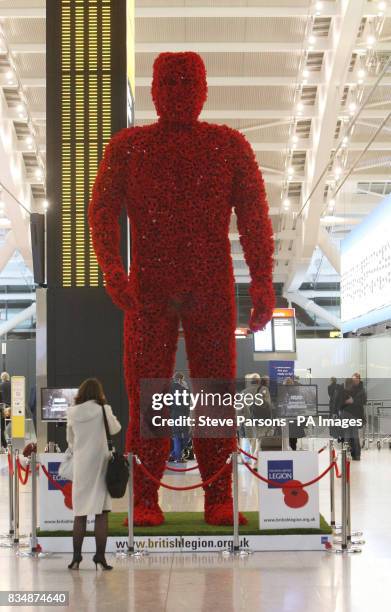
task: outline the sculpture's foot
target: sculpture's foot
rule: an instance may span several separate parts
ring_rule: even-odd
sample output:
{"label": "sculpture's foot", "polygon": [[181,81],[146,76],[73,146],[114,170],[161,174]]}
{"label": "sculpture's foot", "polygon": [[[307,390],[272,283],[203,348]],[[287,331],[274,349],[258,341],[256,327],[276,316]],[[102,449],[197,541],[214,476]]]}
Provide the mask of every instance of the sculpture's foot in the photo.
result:
{"label": "sculpture's foot", "polygon": [[[162,511],[158,505],[151,507],[147,507],[142,505],[138,505],[134,507],[134,526],[156,526],[164,523],[164,515]],[[123,522],[123,526],[128,526],[128,518],[126,517]]]}
{"label": "sculpture's foot", "polygon": [[[233,525],[233,505],[232,501],[228,501],[223,503],[207,506],[205,507],[205,511],[204,515],[206,523],[213,525]],[[239,512],[239,525],[246,525],[248,522],[246,518]]]}

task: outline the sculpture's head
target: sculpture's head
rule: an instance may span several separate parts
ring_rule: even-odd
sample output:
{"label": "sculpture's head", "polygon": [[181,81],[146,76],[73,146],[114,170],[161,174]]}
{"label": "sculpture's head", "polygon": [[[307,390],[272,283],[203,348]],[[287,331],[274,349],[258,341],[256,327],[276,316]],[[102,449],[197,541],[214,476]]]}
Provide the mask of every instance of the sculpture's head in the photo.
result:
{"label": "sculpture's head", "polygon": [[201,112],[202,108],[207,96],[206,70],[203,61],[199,55],[193,52],[183,52],[179,53],[161,53],[154,62],[152,89],[152,96],[158,115],[161,119],[179,123],[188,123],[196,120]]}

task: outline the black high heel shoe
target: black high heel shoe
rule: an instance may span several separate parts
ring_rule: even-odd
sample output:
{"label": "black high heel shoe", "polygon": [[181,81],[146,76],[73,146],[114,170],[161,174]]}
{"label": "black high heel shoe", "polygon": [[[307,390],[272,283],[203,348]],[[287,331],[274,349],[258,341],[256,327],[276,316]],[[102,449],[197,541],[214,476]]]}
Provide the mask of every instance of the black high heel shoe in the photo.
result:
{"label": "black high heel shoe", "polygon": [[79,556],[74,556],[71,563],[68,566],[68,568],[73,570],[77,570],[79,569],[79,565],[82,560],[82,556],[81,555]]}
{"label": "black high heel shoe", "polygon": [[101,565],[102,569],[105,570],[112,570],[113,568],[113,566],[108,565],[106,561],[104,556],[100,557],[99,558],[97,554],[95,554],[93,558],[93,562],[95,563],[96,569],[97,570],[98,565]]}

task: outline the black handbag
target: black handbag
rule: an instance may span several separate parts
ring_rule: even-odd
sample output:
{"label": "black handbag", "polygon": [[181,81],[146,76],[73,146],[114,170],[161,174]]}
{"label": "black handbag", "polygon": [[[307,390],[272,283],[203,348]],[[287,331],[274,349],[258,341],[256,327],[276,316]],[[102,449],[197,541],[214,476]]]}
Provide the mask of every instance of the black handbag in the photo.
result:
{"label": "black handbag", "polygon": [[106,478],[106,483],[109,494],[113,498],[122,498],[125,494],[129,477],[129,466],[126,458],[114,450],[112,441],[110,436],[106,413],[103,404],[102,409],[108,447],[111,454],[107,467]]}

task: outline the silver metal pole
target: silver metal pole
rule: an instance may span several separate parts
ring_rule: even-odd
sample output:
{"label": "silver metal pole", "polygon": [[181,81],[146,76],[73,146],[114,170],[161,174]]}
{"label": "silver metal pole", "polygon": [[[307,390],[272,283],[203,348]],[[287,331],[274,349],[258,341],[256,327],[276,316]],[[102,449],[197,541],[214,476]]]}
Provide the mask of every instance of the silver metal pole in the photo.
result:
{"label": "silver metal pole", "polygon": [[19,543],[19,484],[18,471],[17,466],[19,458],[19,450],[15,448],[14,461],[14,473],[13,477],[14,483],[14,537],[13,541],[15,545]]}
{"label": "silver metal pole", "polygon": [[[12,472],[9,468],[8,473],[9,507],[9,535],[13,537],[14,531],[14,514],[13,491],[13,477]],[[8,445],[8,450],[11,460],[11,464],[13,467],[13,453],[12,444]]]}
{"label": "silver metal pole", "polygon": [[133,463],[134,459],[134,455],[130,452],[128,455],[129,470],[128,491],[128,552],[133,554],[134,550],[134,465]]}
{"label": "silver metal pole", "polygon": [[346,458],[347,452],[346,448],[346,444],[344,442],[342,450],[342,464],[341,471],[342,475],[341,482],[341,489],[342,511],[342,538],[341,547],[344,552],[347,548],[347,481]]}
{"label": "silver metal pole", "polygon": [[[336,525],[335,520],[335,471],[333,467],[330,471],[330,509],[331,517],[330,524],[332,529],[334,530]],[[334,440],[330,437],[329,446],[329,455],[330,465],[334,460]]]}
{"label": "silver metal pole", "polygon": [[129,474],[128,483],[128,544],[126,552],[117,552],[117,557],[130,557],[139,558],[148,555],[148,551],[144,549],[139,551],[135,551],[134,540],[134,462],[140,460],[131,451],[128,455]]}
{"label": "silver metal pole", "polygon": [[239,503],[238,498],[239,494],[238,479],[238,454],[235,450],[232,454],[233,480],[233,525],[234,529],[233,538],[233,550],[234,554],[239,552],[240,548],[239,535]]}
{"label": "silver metal pole", "polygon": [[32,489],[32,519],[31,542],[31,550],[33,553],[37,552],[37,543],[38,545],[37,536],[37,472],[36,468],[37,464],[36,457],[36,453],[32,451],[30,462]]}

